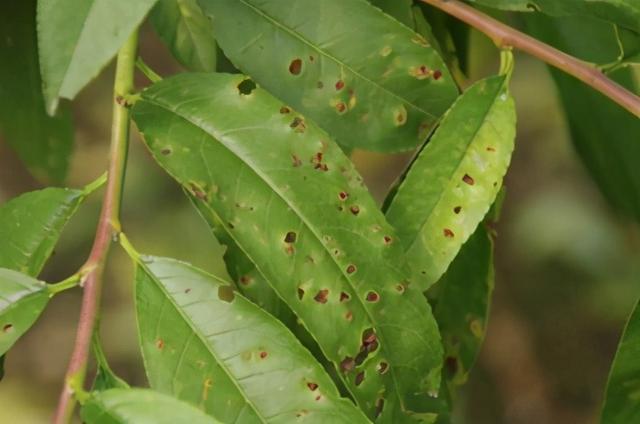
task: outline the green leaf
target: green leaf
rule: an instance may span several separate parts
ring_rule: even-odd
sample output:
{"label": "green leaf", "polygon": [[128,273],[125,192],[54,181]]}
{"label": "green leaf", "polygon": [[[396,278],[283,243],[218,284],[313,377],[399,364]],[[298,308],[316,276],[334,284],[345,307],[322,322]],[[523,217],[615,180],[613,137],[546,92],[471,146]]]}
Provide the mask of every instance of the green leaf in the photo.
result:
{"label": "green leaf", "polygon": [[636,0],[599,0],[595,1],[573,0],[471,0],[477,3],[496,8],[515,11],[539,11],[548,15],[557,16],[577,15],[585,17],[593,17],[621,25],[629,29],[640,32],[640,3]]}
{"label": "green leaf", "polygon": [[36,0],[21,0],[19,1],[1,1],[0,6],[0,82],[0,133],[8,144],[14,149],[33,175],[44,182],[57,184],[62,183],[66,176],[73,143],[73,131],[71,123],[71,115],[68,107],[62,107],[54,117],[50,117],[46,114],[42,93],[36,42]]}
{"label": "green leaf", "polygon": [[445,352],[445,372],[453,386],[465,383],[469,372],[474,364],[484,339],[491,296],[494,285],[493,252],[493,240],[484,225],[480,225],[462,248],[443,277],[429,290],[429,297],[435,298],[434,314],[441,330]]}
{"label": "green leaf", "polygon": [[103,350],[98,332],[94,332],[92,340],[92,346],[97,369],[93,384],[92,391],[104,391],[109,389],[118,388],[128,389],[130,387],[127,382],[116,375],[111,368],[106,358],[106,356]]}
{"label": "green leaf", "polygon": [[[614,207],[624,214],[640,221],[640,168],[638,164],[640,157],[640,146],[637,135],[640,134],[640,120],[610,100],[579,81],[561,72],[551,69],[551,73],[556,83],[569,125],[573,143],[580,157],[605,196]],[[559,21],[541,16],[529,16],[526,21],[527,26],[531,33],[545,42],[551,43],[570,54],[583,51],[576,45],[582,45],[575,38],[585,37],[594,47],[603,42],[601,38],[590,38],[589,27],[573,20],[572,26],[577,32],[573,34],[564,30],[564,26],[569,24],[568,20]],[[608,75],[634,92],[640,89],[632,69],[623,68]]]}
{"label": "green leaf", "polygon": [[506,87],[508,80],[503,76],[495,76],[478,82],[469,88],[445,115],[439,127],[413,164],[399,187],[386,213],[387,219],[397,230],[401,243],[405,249],[416,280],[421,289],[425,290],[440,278],[465,242],[485,216],[499,191],[513,151],[515,134],[515,107]]}
{"label": "green leaf", "polygon": [[217,40],[226,54],[239,69],[253,77],[257,83],[316,122],[345,146],[390,152],[411,150],[422,142],[428,130],[459,94],[442,60],[425,39],[363,0],[297,0],[293,2],[286,0],[259,1],[255,0],[199,0],[205,14],[213,19]]}
{"label": "green leaf", "polygon": [[640,357],[637,353],[640,349],[640,308],[637,303],[630,316],[620,342],[609,374],[601,420],[601,424],[626,424],[640,421],[640,401],[638,395],[640,391]]}
{"label": "green leaf", "polygon": [[41,72],[43,80],[43,90],[48,112],[54,114],[60,97],[71,99],[88,83],[92,80],[113,57],[133,31],[142,21],[157,0],[86,0],[82,1],[72,0],[39,0],[37,13],[38,27],[38,45]]}
{"label": "green leaf", "polygon": [[379,8],[386,13],[392,16],[405,25],[410,28],[414,28],[413,14],[411,9],[413,0],[369,0],[373,5]]}
{"label": "green leaf", "polygon": [[216,45],[212,30],[211,23],[208,18],[204,16],[196,0],[160,0],[150,15],[150,19],[160,37],[169,47],[174,57],[188,69],[196,71],[216,71]]}
{"label": "green leaf", "polygon": [[86,424],[174,424],[178,423],[201,424],[214,424],[219,423],[212,417],[207,415],[198,409],[186,403],[166,395],[161,394],[148,389],[127,389],[118,388],[94,393],[84,405],[81,410],[81,417]]}
{"label": "green leaf", "polygon": [[296,318],[292,311],[277,294],[251,261],[234,240],[225,230],[223,225],[215,214],[203,203],[198,201],[196,197],[185,191],[192,203],[201,216],[209,226],[220,243],[226,246],[224,258],[229,274],[242,294],[291,328],[296,324]]}
{"label": "green leaf", "polygon": [[183,263],[170,259],[133,255],[137,262],[136,279],[136,300],[140,339],[147,372],[152,387],[204,408],[208,412],[224,422],[290,422],[302,418],[311,422],[368,422],[364,415],[347,400],[341,398],[331,379],[308,351],[301,345],[284,325],[252,303],[238,294],[223,280]]}
{"label": "green leaf", "polygon": [[134,119],[154,157],[162,167],[210,209],[268,282],[285,301],[319,343],[325,355],[339,368],[346,385],[369,416],[375,416],[380,394],[384,397],[383,415],[397,413],[399,406],[415,412],[427,407],[430,391],[437,391],[442,352],[436,325],[426,301],[420,292],[406,285],[402,251],[389,224],[385,220],[354,167],[338,146],[314,124],[285,106],[258,87],[248,95],[239,93],[238,86],[243,84],[244,76],[215,74],[184,74],[162,81],[142,93],[133,110]]}
{"label": "green leaf", "polygon": [[20,336],[26,332],[34,323],[44,309],[51,295],[46,284],[16,271],[3,268],[0,268],[0,356],[4,355]]}
{"label": "green leaf", "polygon": [[0,206],[0,267],[14,269],[32,276],[38,275],[52,251],[64,227],[84,199],[96,186],[90,186],[84,190],[49,188],[24,194],[11,200]]}

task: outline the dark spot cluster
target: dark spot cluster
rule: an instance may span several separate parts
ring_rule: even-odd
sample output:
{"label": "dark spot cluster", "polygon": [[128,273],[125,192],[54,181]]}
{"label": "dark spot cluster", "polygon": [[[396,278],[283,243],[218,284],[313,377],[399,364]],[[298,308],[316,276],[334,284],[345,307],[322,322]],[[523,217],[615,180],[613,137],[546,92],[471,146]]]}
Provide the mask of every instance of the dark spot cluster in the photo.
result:
{"label": "dark spot cluster", "polygon": [[316,152],[312,157],[310,161],[314,167],[315,170],[317,170],[325,172],[329,170],[328,166],[327,164],[323,162],[323,153],[321,152]]}

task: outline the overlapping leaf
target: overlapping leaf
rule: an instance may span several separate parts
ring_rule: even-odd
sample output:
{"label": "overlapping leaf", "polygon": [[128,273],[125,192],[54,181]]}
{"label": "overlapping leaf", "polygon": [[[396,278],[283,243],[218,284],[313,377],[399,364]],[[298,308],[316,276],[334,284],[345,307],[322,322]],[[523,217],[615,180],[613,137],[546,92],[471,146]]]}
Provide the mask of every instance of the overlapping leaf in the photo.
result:
{"label": "overlapping leaf", "polygon": [[414,27],[412,8],[413,0],[369,0],[373,5],[379,8],[386,13],[392,16],[405,25],[410,28]]}
{"label": "overlapping leaf", "polygon": [[46,284],[16,271],[0,268],[0,356],[4,355],[7,351],[33,324],[44,309],[50,297]]}
{"label": "overlapping leaf", "polygon": [[609,375],[601,419],[601,424],[623,424],[636,422],[640,421],[640,399],[638,395],[640,391],[640,349],[640,307],[636,305],[627,323],[616,353]]}
{"label": "overlapping leaf", "polygon": [[365,416],[349,401],[342,399],[330,378],[312,356],[283,324],[237,293],[224,281],[176,260],[142,256],[136,259],[138,263],[136,274],[136,302],[141,344],[147,372],[152,387],[199,406],[223,422],[292,422],[298,419],[318,423],[334,422],[355,423],[369,422]]}
{"label": "overlapping leaf", "polygon": [[82,407],[81,414],[83,421],[88,424],[174,424],[178,423],[201,424],[214,424],[219,423],[212,417],[207,415],[200,410],[186,403],[169,396],[146,389],[113,389],[92,394]]}
{"label": "overlapping leaf", "polygon": [[[557,85],[569,124],[573,143],[578,153],[603,193],[610,202],[622,213],[640,220],[640,146],[637,139],[640,132],[640,120],[596,91],[560,71],[550,70]],[[616,46],[606,38],[599,36],[600,31],[590,32],[594,28],[578,19],[558,21],[542,16],[531,16],[526,19],[527,26],[534,36],[554,45],[570,54],[577,54],[584,58],[585,44],[592,46],[593,50],[602,51],[598,57],[609,57],[617,55]],[[640,90],[634,71],[629,68],[622,68],[610,74],[612,78],[633,91]],[[574,31],[566,31],[567,27]]]}
{"label": "overlapping leaf", "polygon": [[387,219],[396,227],[402,244],[406,250],[415,278],[425,290],[443,274],[461,247],[482,220],[499,191],[513,151],[515,134],[515,112],[514,105],[506,86],[507,79],[503,76],[496,76],[478,82],[468,89],[448,112],[429,142],[416,159],[397,191],[386,212]]}
{"label": "overlapping leaf", "polygon": [[573,0],[472,0],[478,3],[488,6],[507,10],[520,11],[537,11],[554,16],[578,15],[588,17],[593,17],[621,25],[629,29],[640,32],[640,3],[636,0],[599,0],[595,1]]}
{"label": "overlapping leaf", "polygon": [[35,177],[46,182],[61,183],[66,176],[73,142],[73,134],[69,109],[63,106],[53,118],[47,115],[43,100],[36,42],[36,0],[21,0],[19,1],[3,1],[0,5],[0,80],[0,135],[15,151]]}
{"label": "overlapping leaf", "polygon": [[434,314],[441,330],[445,352],[445,372],[454,386],[464,383],[470,370],[475,362],[484,338],[491,295],[494,284],[493,253],[493,241],[487,229],[481,225],[463,246],[447,271],[433,288],[435,293],[428,293],[434,297]]}
{"label": "overlapping leaf", "polygon": [[215,214],[228,233],[316,339],[327,357],[337,365],[347,386],[369,416],[395,414],[400,407],[415,411],[425,407],[429,390],[437,391],[442,350],[435,322],[421,293],[406,284],[401,247],[351,163],[325,133],[259,88],[244,96],[239,90],[244,77],[218,74],[180,75],[161,82],[144,92],[134,107],[133,116],[155,158],[167,171]]}
{"label": "overlapping leaf", "polygon": [[216,45],[209,19],[204,16],[196,0],[160,0],[151,12],[150,19],[161,38],[169,47],[175,58],[187,68],[196,71],[216,71]]}
{"label": "overlapping leaf", "polygon": [[38,0],[38,47],[46,108],[51,113],[55,113],[59,97],[72,99],[110,61],[132,32],[138,26],[157,0],[138,0],[134,1],[124,0]]}
{"label": "overlapping leaf", "polygon": [[312,118],[343,145],[381,151],[402,151],[412,149],[422,142],[427,131],[456,98],[457,89],[440,57],[425,39],[363,0],[299,0],[292,2],[285,0],[265,1],[251,0],[199,0],[204,12],[213,19],[217,40],[225,53],[237,67],[254,78],[256,82],[284,101]]}

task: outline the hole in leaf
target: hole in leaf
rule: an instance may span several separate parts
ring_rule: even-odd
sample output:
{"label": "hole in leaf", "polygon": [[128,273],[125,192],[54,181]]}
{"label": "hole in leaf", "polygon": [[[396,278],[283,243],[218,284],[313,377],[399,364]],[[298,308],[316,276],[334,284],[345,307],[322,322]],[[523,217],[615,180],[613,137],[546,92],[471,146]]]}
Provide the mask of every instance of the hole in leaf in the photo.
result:
{"label": "hole in leaf", "polygon": [[381,361],[377,366],[377,371],[381,374],[383,374],[387,372],[388,368],[388,363],[384,361]]}
{"label": "hole in leaf", "polygon": [[470,185],[474,185],[475,181],[474,180],[470,175],[466,174],[465,174],[462,179],[466,184]]}
{"label": "hole in leaf", "polygon": [[374,291],[369,291],[366,296],[366,300],[369,302],[378,302],[380,298],[378,293]]}
{"label": "hole in leaf", "polygon": [[298,58],[292,60],[289,66],[289,72],[293,75],[298,75],[301,73],[302,67],[302,60]]}
{"label": "hole in leaf", "polygon": [[299,287],[297,290],[297,293],[299,300],[302,300],[305,294],[305,290],[304,289]]}
{"label": "hole in leaf", "polygon": [[378,398],[375,405],[375,412],[374,414],[375,418],[378,418],[383,411],[384,405],[384,399],[382,398]]}
{"label": "hole in leaf", "polygon": [[327,289],[323,289],[318,291],[318,293],[314,296],[314,300],[319,303],[323,304],[327,303],[328,293],[329,295],[329,290]]}
{"label": "hole in leaf", "polygon": [[250,79],[246,79],[239,83],[237,87],[240,95],[250,95],[257,87],[255,83],[255,82]]}
{"label": "hole in leaf", "polygon": [[285,242],[288,243],[293,243],[295,242],[297,237],[295,232],[291,231],[289,231],[286,235],[284,239]]}
{"label": "hole in leaf", "polygon": [[360,371],[356,376],[354,381],[356,386],[359,386],[364,380],[365,376],[365,372],[364,371]]}
{"label": "hole in leaf", "polygon": [[232,287],[227,285],[220,285],[218,288],[218,298],[223,301],[229,303],[233,301],[235,296],[234,292]]}

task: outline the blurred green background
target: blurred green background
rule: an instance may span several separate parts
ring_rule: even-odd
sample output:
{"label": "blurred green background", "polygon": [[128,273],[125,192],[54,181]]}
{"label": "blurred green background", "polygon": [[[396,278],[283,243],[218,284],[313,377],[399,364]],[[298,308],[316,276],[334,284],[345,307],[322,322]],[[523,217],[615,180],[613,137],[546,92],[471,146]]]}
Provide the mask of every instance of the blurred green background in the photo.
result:
{"label": "blurred green background", "polygon": [[[515,155],[506,181],[507,196],[498,230],[496,287],[486,341],[456,413],[460,423],[596,423],[609,366],[625,321],[640,293],[640,231],[637,225],[616,216],[603,199],[574,152],[553,84],[544,64],[518,54],[512,88],[518,106],[518,134]],[[134,131],[126,184],[123,215],[124,229],[140,251],[183,259],[209,270],[222,269],[221,249],[175,183],[165,176],[149,157]],[[0,383],[0,423],[41,423],[50,419],[61,385],[73,341],[81,294],[77,289],[55,298],[32,330],[7,354],[5,379]],[[119,249],[114,247],[107,270],[101,330],[108,357],[117,373],[134,385],[146,385],[136,341],[132,291],[132,266]],[[82,92],[73,105],[76,129],[76,146],[68,185],[80,188],[106,170],[111,112],[112,66]],[[49,281],[59,281],[76,271],[88,255],[100,205],[100,196],[94,196],[71,222],[43,276]],[[388,156],[355,151],[353,158],[374,195],[380,202],[410,155]],[[7,146],[0,141],[0,202],[39,187]],[[140,51],[147,62],[163,76],[181,71],[149,28],[143,28]],[[472,33],[471,79],[476,79],[497,70],[498,53],[483,36]],[[148,82],[139,76],[139,88]]]}

